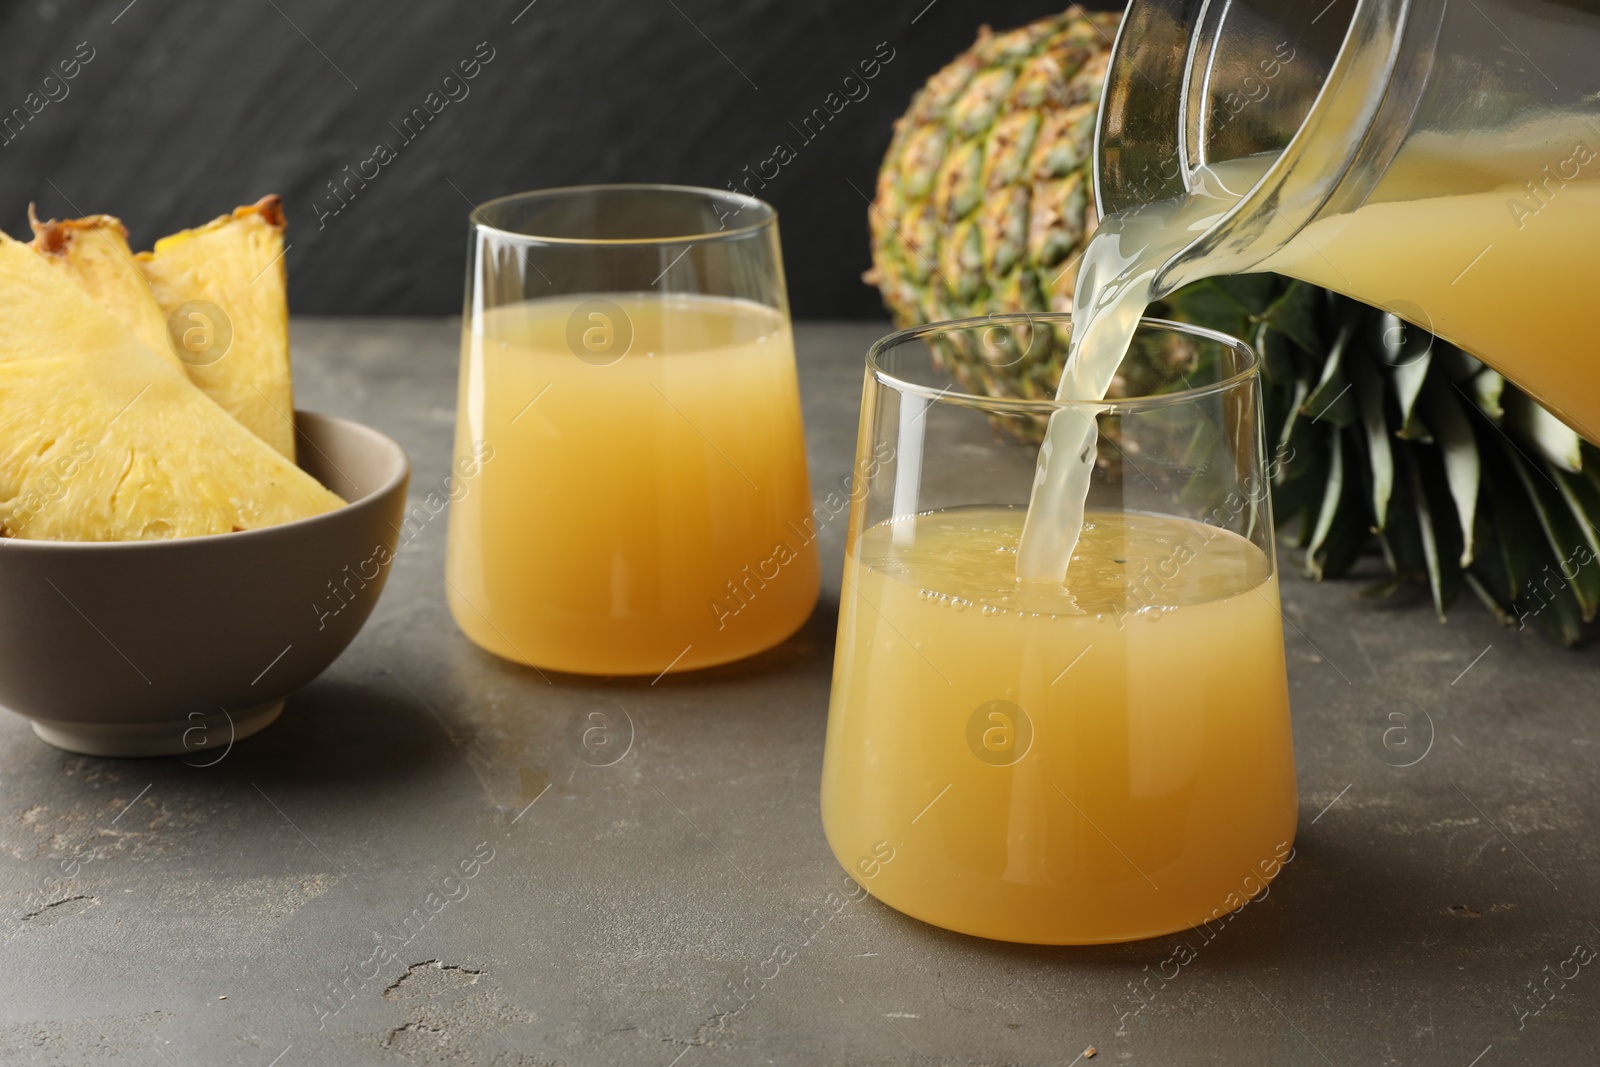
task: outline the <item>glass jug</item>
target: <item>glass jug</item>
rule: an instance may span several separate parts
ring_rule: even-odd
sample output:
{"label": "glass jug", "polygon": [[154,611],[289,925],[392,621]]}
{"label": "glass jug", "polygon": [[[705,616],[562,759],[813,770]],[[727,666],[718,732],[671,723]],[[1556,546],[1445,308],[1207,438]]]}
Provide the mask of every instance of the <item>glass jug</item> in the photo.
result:
{"label": "glass jug", "polygon": [[1198,167],[1270,152],[1277,157],[1234,209],[1168,260],[1155,282],[1157,298],[1199,277],[1267,270],[1287,274],[1379,306],[1472,352],[1522,387],[1591,442],[1600,442],[1600,370],[1586,326],[1589,273],[1600,258],[1600,8],[1596,0],[1353,0],[1289,4],[1276,0],[1133,0],[1117,37],[1101,105],[1094,164],[1097,201],[1102,214],[1183,194],[1196,184]]}

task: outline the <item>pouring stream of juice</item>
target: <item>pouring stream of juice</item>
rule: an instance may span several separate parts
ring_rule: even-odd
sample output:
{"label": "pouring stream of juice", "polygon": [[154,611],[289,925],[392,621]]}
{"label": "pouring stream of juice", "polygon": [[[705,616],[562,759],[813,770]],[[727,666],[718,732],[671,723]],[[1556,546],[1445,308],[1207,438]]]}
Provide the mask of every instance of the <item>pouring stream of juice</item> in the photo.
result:
{"label": "pouring stream of juice", "polygon": [[[1167,259],[1209,227],[1241,198],[1270,165],[1272,156],[1256,156],[1198,169],[1195,191],[1183,198],[1158,202],[1105,218],[1085,251],[1076,283],[1073,326],[1057,395],[1059,401],[1098,401],[1104,398],[1149,302],[1154,278]],[[1060,584],[1079,539],[1096,450],[1096,410],[1092,405],[1079,404],[1053,412],[1040,450],[1037,470],[1017,554],[1017,575],[1021,581]]]}

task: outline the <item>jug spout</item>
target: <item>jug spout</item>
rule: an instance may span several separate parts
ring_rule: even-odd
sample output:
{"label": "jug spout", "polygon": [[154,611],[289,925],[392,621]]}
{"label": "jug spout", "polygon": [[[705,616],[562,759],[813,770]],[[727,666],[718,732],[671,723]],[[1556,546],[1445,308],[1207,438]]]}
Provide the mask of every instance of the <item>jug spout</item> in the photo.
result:
{"label": "jug spout", "polygon": [[1094,165],[1097,206],[1105,214],[1194,190],[1201,168],[1251,156],[1270,156],[1273,164],[1226,218],[1172,257],[1157,284],[1161,294],[1199,276],[1249,272],[1319,217],[1360,204],[1397,154],[1431,65],[1432,43],[1445,0],[1333,0],[1329,4],[1286,5],[1276,0],[1133,0],[1116,40],[1099,113]]}
{"label": "jug spout", "polygon": [[1255,157],[1249,189],[1222,218],[1169,257],[1155,280],[1158,297],[1200,277],[1271,269],[1387,309],[1471,351],[1525,388],[1591,441],[1600,439],[1600,380],[1574,351],[1582,334],[1578,277],[1600,244],[1600,103],[1592,81],[1592,57],[1600,47],[1600,7],[1588,0],[1348,0],[1292,5],[1273,0],[1133,0],[1116,39],[1101,105],[1095,148],[1095,194],[1102,214],[1193,193],[1211,168]]}

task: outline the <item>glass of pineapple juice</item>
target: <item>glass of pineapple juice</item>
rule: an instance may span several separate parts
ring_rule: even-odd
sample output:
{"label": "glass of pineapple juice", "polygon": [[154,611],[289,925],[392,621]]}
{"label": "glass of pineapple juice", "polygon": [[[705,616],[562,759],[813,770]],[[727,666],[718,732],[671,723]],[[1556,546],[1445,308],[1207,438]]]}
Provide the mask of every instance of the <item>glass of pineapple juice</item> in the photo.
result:
{"label": "glass of pineapple juice", "polygon": [[801,626],[816,604],[818,569],[794,355],[775,213],[766,203],[734,193],[671,186],[595,186],[532,192],[492,201],[473,210],[471,224],[446,572],[448,606],[465,635],[492,653],[542,668],[593,674],[655,675],[730,662],[777,645]]}
{"label": "glass of pineapple juice", "polygon": [[1099,430],[1082,536],[1063,581],[1018,582],[1016,552],[1045,424],[1060,401],[989,397],[980,380],[951,381],[938,355],[961,347],[993,364],[1044,359],[1067,336],[1068,315],[1018,315],[931,325],[885,337],[868,356],[821,791],[823,824],[835,857],[874,897],[907,914],[950,930],[1008,941],[1061,944],[1114,942],[1161,935],[1219,918],[1261,894],[1292,854],[1297,802],[1257,361],[1250,347],[1211,331],[1145,319],[1106,401],[1088,406]]}

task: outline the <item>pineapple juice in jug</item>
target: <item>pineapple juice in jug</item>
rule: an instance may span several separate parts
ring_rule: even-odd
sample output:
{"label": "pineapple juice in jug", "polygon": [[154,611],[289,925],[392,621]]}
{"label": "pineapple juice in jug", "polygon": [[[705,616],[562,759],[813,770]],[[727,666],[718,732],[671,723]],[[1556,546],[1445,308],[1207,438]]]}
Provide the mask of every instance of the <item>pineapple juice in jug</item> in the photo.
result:
{"label": "pineapple juice in jug", "polygon": [[1600,357],[1593,349],[1587,297],[1593,282],[1587,267],[1600,263],[1600,125],[1574,121],[1566,131],[1549,136],[1547,156],[1454,157],[1443,143],[1427,155],[1428,145],[1386,175],[1367,202],[1354,211],[1315,220],[1259,268],[1281,272],[1384,308],[1454,343],[1500,369],[1590,442],[1600,441]]}

